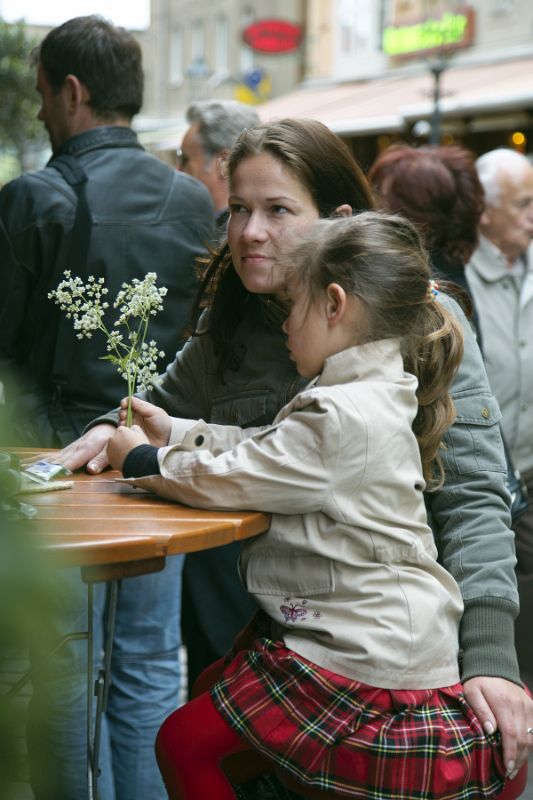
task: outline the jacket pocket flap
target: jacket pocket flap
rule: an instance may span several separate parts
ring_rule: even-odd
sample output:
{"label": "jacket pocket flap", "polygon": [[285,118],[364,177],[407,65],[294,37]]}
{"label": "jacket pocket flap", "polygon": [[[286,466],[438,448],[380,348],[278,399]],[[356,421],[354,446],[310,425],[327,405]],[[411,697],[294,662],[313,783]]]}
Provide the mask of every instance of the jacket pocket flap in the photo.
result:
{"label": "jacket pocket flap", "polygon": [[453,397],[457,416],[457,423],[464,424],[490,426],[500,422],[502,415],[498,404],[494,396],[475,393],[465,396]]}
{"label": "jacket pocket flap", "polygon": [[285,553],[281,554],[277,551],[252,554],[241,563],[241,575],[246,589],[253,594],[262,595],[301,597],[331,593],[335,586],[332,561],[317,555],[289,554]]}

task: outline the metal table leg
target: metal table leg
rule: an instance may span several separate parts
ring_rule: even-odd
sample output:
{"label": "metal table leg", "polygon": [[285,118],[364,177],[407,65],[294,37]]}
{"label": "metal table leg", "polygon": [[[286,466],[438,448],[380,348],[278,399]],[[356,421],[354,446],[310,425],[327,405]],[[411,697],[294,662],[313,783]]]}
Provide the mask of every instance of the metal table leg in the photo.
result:
{"label": "metal table leg", "polygon": [[[96,699],[96,707],[94,723],[94,736],[90,739],[92,731],[88,731],[88,742],[92,744],[91,758],[89,759],[90,767],[90,784],[92,783],[93,796],[94,800],[98,800],[97,782],[99,775],[99,764],[102,716],[106,712],[111,676],[111,663],[118,593],[118,581],[114,580],[109,583],[109,591],[110,589],[106,640],[104,644],[104,657],[103,668],[99,669],[94,685],[94,695]],[[92,665],[91,667],[91,683],[92,681]],[[92,685],[87,688],[92,690]]]}
{"label": "metal table leg", "polygon": [[87,616],[88,620],[87,641],[87,702],[86,725],[87,761],[88,796],[89,800],[98,800],[98,793],[96,779],[93,785],[93,779],[98,768],[93,756],[94,752],[92,743],[93,739],[93,723],[92,719],[93,709],[93,627],[93,585],[90,581],[87,585]]}
{"label": "metal table leg", "polygon": [[[165,557],[154,557],[129,564],[99,565],[82,567],[82,578],[88,587],[88,627],[87,636],[88,640],[87,655],[87,751],[89,800],[99,800],[98,785],[102,716],[106,711],[111,680],[111,666],[119,582],[124,579],[161,571],[165,565]],[[109,595],[106,637],[104,643],[104,655],[103,668],[99,669],[97,679],[93,682],[93,584],[103,582],[109,586]],[[96,697],[96,707],[93,726],[93,697]]]}

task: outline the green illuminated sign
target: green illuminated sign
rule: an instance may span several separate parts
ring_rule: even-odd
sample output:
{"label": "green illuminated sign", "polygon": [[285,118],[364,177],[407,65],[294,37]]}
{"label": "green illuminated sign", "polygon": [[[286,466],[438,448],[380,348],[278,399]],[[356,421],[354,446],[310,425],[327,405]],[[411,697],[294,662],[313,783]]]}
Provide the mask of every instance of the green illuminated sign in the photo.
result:
{"label": "green illuminated sign", "polygon": [[468,16],[461,14],[446,13],[439,19],[430,19],[413,25],[398,27],[389,27],[385,28],[382,41],[383,51],[390,56],[395,56],[420,52],[452,45],[459,45],[463,44],[467,33],[469,20]]}

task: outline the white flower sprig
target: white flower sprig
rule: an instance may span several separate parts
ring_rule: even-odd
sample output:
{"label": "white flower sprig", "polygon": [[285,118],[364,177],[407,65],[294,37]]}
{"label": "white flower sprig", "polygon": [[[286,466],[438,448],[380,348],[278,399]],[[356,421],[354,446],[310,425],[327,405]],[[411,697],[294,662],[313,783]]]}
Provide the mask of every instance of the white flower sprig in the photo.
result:
{"label": "white flower sprig", "polygon": [[148,272],[143,280],[133,279],[131,284],[123,283],[112,306],[120,312],[110,331],[103,320],[109,305],[104,299],[108,292],[103,278],[89,277],[86,284],[78,277],[73,277],[70,271],[64,271],[65,279],[48,295],[73,322],[73,326],[79,339],[92,337],[93,331],[99,330],[107,336],[107,354],[101,357],[116,365],[119,373],[128,383],[128,402],[127,425],[132,423],[131,398],[134,391],[148,388],[153,385],[157,376],[157,358],[165,356],[164,352],[159,350],[155,341],[145,342],[150,318],[163,309],[163,297],[168,293],[166,287],[156,287],[157,274]]}

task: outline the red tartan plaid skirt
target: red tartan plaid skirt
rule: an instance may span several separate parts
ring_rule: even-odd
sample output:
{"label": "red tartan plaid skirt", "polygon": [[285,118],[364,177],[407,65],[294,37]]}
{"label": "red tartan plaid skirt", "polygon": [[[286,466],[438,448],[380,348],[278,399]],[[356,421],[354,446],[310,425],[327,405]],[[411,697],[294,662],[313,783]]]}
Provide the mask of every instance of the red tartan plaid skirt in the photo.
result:
{"label": "red tartan plaid skirt", "polygon": [[463,697],[461,684],[433,690],[384,690],[344,677],[317,666],[285,647],[284,643],[264,636],[246,644],[266,622],[257,618],[237,639],[231,660],[210,692],[216,707],[231,726],[284,772],[288,772],[305,786],[332,792],[339,796],[369,800],[472,800],[497,796],[504,786],[504,772],[499,735],[487,736]]}

